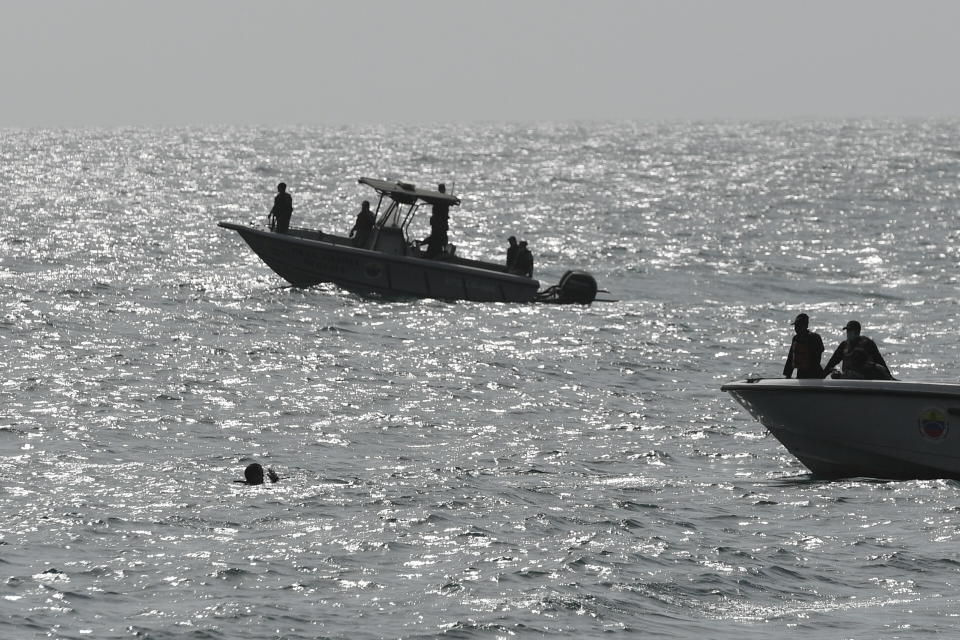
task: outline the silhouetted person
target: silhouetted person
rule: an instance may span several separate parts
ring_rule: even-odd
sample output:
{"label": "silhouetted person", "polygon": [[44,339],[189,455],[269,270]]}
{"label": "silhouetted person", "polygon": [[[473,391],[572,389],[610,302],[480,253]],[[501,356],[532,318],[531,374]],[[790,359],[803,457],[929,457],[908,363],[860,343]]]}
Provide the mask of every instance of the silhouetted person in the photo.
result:
{"label": "silhouetted person", "polygon": [[510,272],[511,273],[524,276],[529,278],[532,277],[534,264],[533,255],[527,246],[527,241],[520,241],[518,247],[517,254]]}
{"label": "silhouetted person", "polygon": [[506,265],[508,273],[511,270],[515,261],[519,247],[515,236],[510,236],[508,239],[508,246],[506,254]]}
{"label": "silhouetted person", "polygon": [[[861,327],[859,321],[851,320],[845,326],[846,338],[837,348],[825,366],[825,372],[829,374],[838,363],[842,363],[842,369],[840,374],[834,373],[834,377],[859,377],[863,379],[893,379],[888,367],[873,340],[865,336],[860,335]],[[854,356],[858,349],[863,355],[858,353]]]}
{"label": "silhouetted person", "polygon": [[[233,482],[251,485],[257,485],[264,484],[264,470],[261,464],[257,463],[251,463],[245,468],[244,472],[245,480],[236,480]],[[272,468],[267,469],[267,476],[271,482],[277,482],[280,478]]]}
{"label": "silhouetted person", "polygon": [[[430,218],[431,234],[421,242],[427,244],[427,248],[425,257],[429,258],[433,258],[442,254],[444,248],[448,242],[449,220],[449,204],[439,202],[432,205],[432,214]],[[441,183],[437,186],[440,193],[445,193],[445,185]]]}
{"label": "silhouetted person", "polygon": [[824,374],[820,362],[824,348],[821,337],[816,333],[809,331],[809,316],[804,313],[799,313],[793,322],[795,331],[784,368],[783,373],[786,378],[790,378],[795,368],[797,372],[797,378],[823,378]]}
{"label": "silhouetted person", "polygon": [[[438,220],[442,221],[448,228],[449,214],[449,204],[445,203],[437,203],[432,206],[433,215],[438,216]],[[441,183],[438,186],[438,192],[442,194],[446,194],[445,184]]]}
{"label": "silhouetted person", "polygon": [[375,215],[370,209],[370,201],[364,200],[360,211],[357,217],[356,222],[349,234],[353,239],[353,245],[357,247],[365,247],[375,223]]}
{"label": "silhouetted person", "polygon": [[[292,199],[290,194],[286,192],[287,185],[281,181],[277,188],[278,192],[275,197],[273,206],[270,212],[271,219],[275,222],[275,231],[279,233],[285,233],[289,230],[289,225],[293,210]],[[272,224],[270,229],[274,230],[274,226]]]}
{"label": "silhouetted person", "polygon": [[850,355],[849,367],[842,373],[835,373],[831,376],[836,379],[886,380],[892,380],[894,379],[890,374],[886,367],[871,361],[865,349],[857,347],[853,349]]}

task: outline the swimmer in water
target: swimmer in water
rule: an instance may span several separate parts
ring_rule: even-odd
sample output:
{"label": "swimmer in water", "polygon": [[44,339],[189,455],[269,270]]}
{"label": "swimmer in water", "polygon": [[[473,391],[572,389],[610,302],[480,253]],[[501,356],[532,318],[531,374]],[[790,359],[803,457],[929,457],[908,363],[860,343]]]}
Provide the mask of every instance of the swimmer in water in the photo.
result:
{"label": "swimmer in water", "polygon": [[[259,485],[264,484],[264,469],[260,463],[251,463],[245,468],[244,472],[245,480],[235,480],[234,483],[241,483],[249,485]],[[273,484],[281,479],[276,472],[271,468],[266,469],[267,476]]]}

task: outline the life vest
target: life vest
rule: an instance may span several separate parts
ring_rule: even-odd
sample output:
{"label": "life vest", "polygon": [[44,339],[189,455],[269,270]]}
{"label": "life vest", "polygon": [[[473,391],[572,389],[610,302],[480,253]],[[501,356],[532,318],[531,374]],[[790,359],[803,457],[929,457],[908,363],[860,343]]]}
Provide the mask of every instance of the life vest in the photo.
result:
{"label": "life vest", "polygon": [[845,372],[853,368],[853,352],[858,348],[866,348],[866,338],[863,336],[858,336],[852,340],[848,340],[847,339],[842,358],[842,371]]}

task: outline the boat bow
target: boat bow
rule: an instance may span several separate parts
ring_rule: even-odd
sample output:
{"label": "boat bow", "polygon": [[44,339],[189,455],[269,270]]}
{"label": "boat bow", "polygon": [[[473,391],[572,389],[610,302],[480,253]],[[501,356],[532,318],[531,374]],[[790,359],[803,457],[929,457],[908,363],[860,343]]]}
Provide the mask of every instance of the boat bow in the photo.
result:
{"label": "boat bow", "polygon": [[960,478],[960,385],[948,383],[818,379],[751,379],[724,384],[720,390],[729,393],[816,476],[829,478],[862,476],[895,479],[922,478]]}

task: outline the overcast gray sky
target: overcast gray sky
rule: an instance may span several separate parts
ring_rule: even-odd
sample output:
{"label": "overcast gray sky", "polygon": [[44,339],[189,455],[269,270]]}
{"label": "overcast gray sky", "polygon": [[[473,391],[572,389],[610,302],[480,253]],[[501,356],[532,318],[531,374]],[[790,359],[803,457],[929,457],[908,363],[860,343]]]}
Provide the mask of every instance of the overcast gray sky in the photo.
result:
{"label": "overcast gray sky", "polygon": [[393,1],[173,0],[4,0],[0,6],[0,127],[216,124],[318,124],[627,119],[631,120],[959,115],[960,2],[911,0],[698,1],[432,0]]}

